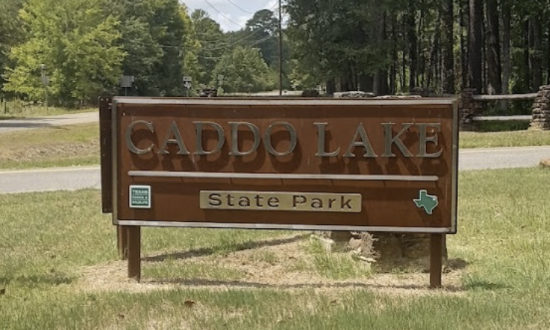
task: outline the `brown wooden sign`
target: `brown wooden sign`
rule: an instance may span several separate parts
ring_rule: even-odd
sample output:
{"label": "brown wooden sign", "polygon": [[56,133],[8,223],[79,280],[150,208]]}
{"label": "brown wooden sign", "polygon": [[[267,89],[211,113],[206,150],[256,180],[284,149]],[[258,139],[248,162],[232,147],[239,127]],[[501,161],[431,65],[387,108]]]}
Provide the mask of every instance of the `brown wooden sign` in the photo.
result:
{"label": "brown wooden sign", "polygon": [[456,233],[457,147],[458,143],[456,102],[451,99],[374,100],[292,99],[160,99],[117,97],[112,102],[110,122],[111,127],[112,157],[101,157],[112,176],[112,185],[104,201],[111,197],[113,213],[114,224],[128,226],[166,226],[297,229],[450,233]]}

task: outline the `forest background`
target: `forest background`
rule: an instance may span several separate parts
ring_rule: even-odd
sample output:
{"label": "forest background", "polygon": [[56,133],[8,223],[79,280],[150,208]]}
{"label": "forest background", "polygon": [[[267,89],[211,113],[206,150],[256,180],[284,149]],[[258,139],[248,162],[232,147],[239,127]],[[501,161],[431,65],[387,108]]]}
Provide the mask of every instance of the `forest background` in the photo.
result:
{"label": "forest background", "polygon": [[[264,9],[254,13],[241,30],[225,32],[204,10],[189,11],[183,1],[167,0],[0,0],[0,98],[42,102],[45,94],[56,105],[72,107],[95,103],[100,95],[124,94],[146,96],[186,96],[183,77],[192,77],[191,96],[206,88],[215,88],[225,93],[269,91],[278,88],[279,71],[278,32],[279,22],[277,8]],[[317,90],[329,94],[338,91],[362,90],[379,95],[409,93],[440,95],[455,94],[468,87],[480,94],[526,93],[536,91],[541,85],[550,83],[550,0],[284,0],[282,9],[284,16],[282,48],[283,88],[291,90]],[[135,77],[131,90],[122,90],[119,83],[123,74]]]}

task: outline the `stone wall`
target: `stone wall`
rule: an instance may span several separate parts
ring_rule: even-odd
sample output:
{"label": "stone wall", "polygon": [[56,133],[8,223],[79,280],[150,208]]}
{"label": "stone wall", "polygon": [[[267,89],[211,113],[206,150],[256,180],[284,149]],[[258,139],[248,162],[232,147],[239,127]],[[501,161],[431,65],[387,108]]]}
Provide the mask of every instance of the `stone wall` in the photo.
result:
{"label": "stone wall", "polygon": [[466,129],[472,124],[472,118],[475,116],[480,114],[482,110],[482,104],[474,100],[473,97],[475,94],[476,90],[467,88],[462,91],[459,102],[459,119],[461,128]]}
{"label": "stone wall", "polygon": [[546,130],[550,130],[550,85],[546,85],[540,87],[538,94],[533,104],[532,113],[532,119],[530,128],[533,129]]}

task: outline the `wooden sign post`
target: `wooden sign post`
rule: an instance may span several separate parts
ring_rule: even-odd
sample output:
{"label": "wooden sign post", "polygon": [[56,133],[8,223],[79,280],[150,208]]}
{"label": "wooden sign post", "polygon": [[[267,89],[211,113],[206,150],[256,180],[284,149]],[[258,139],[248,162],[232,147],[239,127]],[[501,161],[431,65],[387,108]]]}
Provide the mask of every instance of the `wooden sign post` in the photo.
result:
{"label": "wooden sign post", "polygon": [[377,232],[431,233],[431,287],[441,286],[441,260],[444,235],[456,233],[456,204],[458,137],[456,101],[452,99],[366,100],[280,99],[182,99],[117,97],[112,100],[104,99],[100,107],[102,160],[103,210],[113,214],[113,223],[118,226],[120,255],[129,257],[129,277],[140,279],[140,226],[363,231]]}

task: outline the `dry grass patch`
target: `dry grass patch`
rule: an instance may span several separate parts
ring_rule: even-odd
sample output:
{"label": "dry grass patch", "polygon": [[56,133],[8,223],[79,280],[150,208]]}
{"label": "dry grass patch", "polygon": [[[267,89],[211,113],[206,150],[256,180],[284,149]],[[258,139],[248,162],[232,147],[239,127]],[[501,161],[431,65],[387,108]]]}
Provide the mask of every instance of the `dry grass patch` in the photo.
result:
{"label": "dry grass patch", "polygon": [[28,131],[19,131],[0,134],[0,169],[16,169],[38,167],[67,166],[99,164],[99,129],[98,124],[80,124],[82,125],[58,126],[36,129]]}
{"label": "dry grass patch", "polygon": [[[83,268],[77,283],[79,289],[89,292],[145,292],[157,290],[192,289],[226,290],[243,289],[271,289],[295,291],[311,290],[335,300],[344,291],[366,290],[392,296],[464,295],[461,283],[462,270],[454,271],[444,274],[444,290],[432,290],[428,288],[428,274],[409,273],[397,274],[372,274],[362,261],[352,259],[350,253],[335,253],[327,254],[326,258],[348,258],[360,269],[364,267],[365,271],[362,275],[352,272],[347,279],[335,279],[325,276],[316,269],[315,262],[316,254],[310,252],[314,239],[301,235],[281,238],[281,244],[254,247],[225,254],[202,255],[192,256],[192,253],[182,253],[189,257],[165,259],[170,253],[154,254],[143,258],[142,264],[143,274],[141,284],[127,278],[127,265],[125,261],[119,261]],[[185,269],[196,269],[197,265],[203,272],[185,271]],[[306,265],[306,267],[296,267],[296,264]]]}

